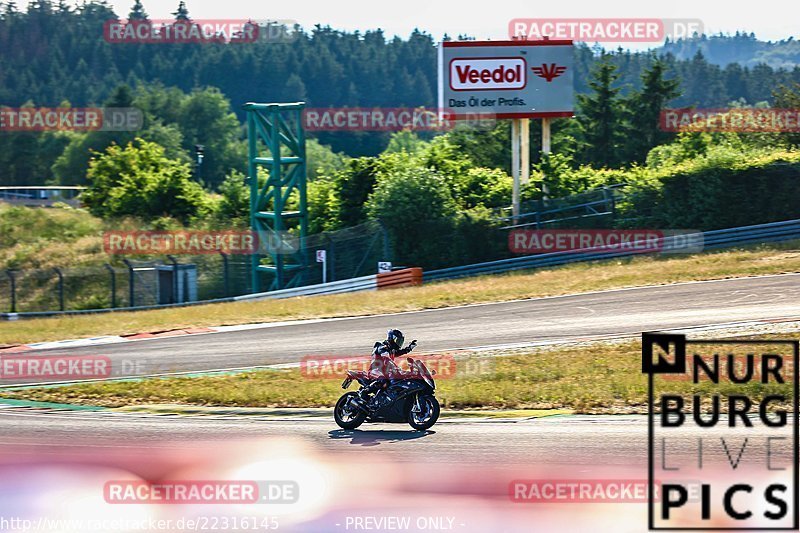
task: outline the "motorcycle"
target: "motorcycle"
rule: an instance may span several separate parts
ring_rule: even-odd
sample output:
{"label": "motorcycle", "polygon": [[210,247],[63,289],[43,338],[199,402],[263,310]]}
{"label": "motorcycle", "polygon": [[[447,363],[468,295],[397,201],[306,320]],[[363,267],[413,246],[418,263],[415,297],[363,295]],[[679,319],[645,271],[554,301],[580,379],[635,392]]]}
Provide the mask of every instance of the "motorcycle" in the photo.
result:
{"label": "motorcycle", "polygon": [[334,410],[334,417],[337,425],[346,430],[355,429],[365,422],[407,423],[416,430],[427,430],[435,424],[440,414],[440,406],[435,396],[435,383],[433,377],[435,370],[431,372],[422,361],[408,357],[409,371],[391,380],[385,389],[375,394],[380,398],[380,402],[358,402],[363,390],[375,379],[367,371],[349,370],[342,384],[342,389],[347,389],[354,380],[362,386],[358,392],[347,392],[338,400]]}

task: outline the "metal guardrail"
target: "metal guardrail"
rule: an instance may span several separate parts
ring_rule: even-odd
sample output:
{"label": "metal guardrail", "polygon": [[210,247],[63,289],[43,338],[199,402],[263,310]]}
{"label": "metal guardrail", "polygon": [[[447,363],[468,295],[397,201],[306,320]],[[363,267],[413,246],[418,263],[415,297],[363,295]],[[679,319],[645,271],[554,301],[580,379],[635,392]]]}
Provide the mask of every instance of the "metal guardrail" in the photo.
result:
{"label": "metal guardrail", "polygon": [[50,206],[57,202],[65,203],[69,205],[76,206],[81,205],[77,196],[87,188],[82,186],[20,186],[0,186],[0,201],[15,205],[21,205],[33,207],[40,206]]}
{"label": "metal guardrail", "polygon": [[[601,248],[588,248],[583,250],[565,251],[519,257],[423,272],[423,281],[441,280],[538,268],[580,262],[593,261],[653,253],[652,250],[631,250],[613,251]],[[777,242],[785,240],[800,239],[800,220],[792,220],[751,226],[702,232],[705,249],[721,248],[744,244]],[[659,240],[659,244],[669,246],[675,244],[675,237],[671,236]]]}
{"label": "metal guardrail", "polygon": [[332,282],[266,292],[239,296],[233,298],[234,301],[245,301],[269,299],[280,299],[301,296],[309,296],[350,292],[354,292],[377,289],[377,275],[371,275],[344,280],[341,280]]}
{"label": "metal guardrail", "polygon": [[[336,294],[363,291],[371,291],[398,286],[414,285],[417,278],[421,285],[422,273],[421,269],[408,268],[399,270],[389,274],[376,274],[332,282],[246,295],[183,303],[85,310],[52,311],[42,312],[0,313],[0,320],[16,320],[22,318],[36,318],[61,315],[75,315],[157,309],[192,306],[204,304],[288,298],[302,296],[310,296]],[[382,275],[384,280],[378,280]]]}

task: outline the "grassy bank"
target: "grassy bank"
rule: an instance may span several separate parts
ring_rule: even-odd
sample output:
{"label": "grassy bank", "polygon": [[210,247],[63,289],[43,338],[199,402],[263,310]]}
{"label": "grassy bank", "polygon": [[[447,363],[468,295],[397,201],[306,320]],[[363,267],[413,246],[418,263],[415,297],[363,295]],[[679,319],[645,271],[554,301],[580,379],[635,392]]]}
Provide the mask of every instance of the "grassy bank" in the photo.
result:
{"label": "grassy bank", "polygon": [[[451,409],[487,408],[502,409],[567,409],[585,413],[647,413],[647,381],[641,370],[641,346],[638,341],[616,344],[596,344],[553,349],[540,349],[509,356],[496,354],[457,359],[453,378],[437,380],[437,395],[444,408]],[[256,407],[332,407],[342,392],[340,375],[312,379],[301,374],[299,369],[284,370],[259,370],[233,374],[193,377],[149,379],[127,382],[101,383],[0,392],[0,396],[39,401],[113,407],[153,404]],[[748,385],[748,393],[754,400],[764,394],[782,392],[789,394],[790,385],[759,385]],[[668,385],[671,392],[688,393],[710,389],[708,382],[695,385],[688,381],[670,381]]]}
{"label": "grassy bank", "polygon": [[0,322],[0,344],[10,344],[65,339],[110,334],[124,334],[191,327],[275,321],[295,319],[352,316],[435,308],[466,304],[558,295],[626,287],[793,272],[800,272],[800,243],[794,241],[780,245],[667,258],[642,257],[593,263],[577,264],[532,272],[490,276],[430,284],[420,287],[387,291],[206,305],[185,308],[26,320],[13,322]]}

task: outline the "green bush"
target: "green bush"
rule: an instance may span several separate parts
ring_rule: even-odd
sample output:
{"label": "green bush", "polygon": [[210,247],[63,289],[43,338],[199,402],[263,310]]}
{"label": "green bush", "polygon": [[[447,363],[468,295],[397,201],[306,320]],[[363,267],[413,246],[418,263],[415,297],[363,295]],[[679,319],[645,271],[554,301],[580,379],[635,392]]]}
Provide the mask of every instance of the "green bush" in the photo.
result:
{"label": "green bush", "polygon": [[168,159],[161,146],[139,139],[123,148],[113,144],[102,154],[92,159],[87,176],[91,185],[81,198],[92,213],[104,219],[128,216],[133,216],[148,220],[167,216],[175,218],[184,223],[195,217],[204,215],[209,206],[209,200],[202,187],[193,181],[189,165]]}
{"label": "green bush", "polygon": [[436,267],[448,263],[454,259],[448,240],[455,229],[455,218],[457,211],[457,206],[443,177],[431,169],[408,167],[397,171],[379,175],[377,187],[369,198],[366,207],[369,215],[382,221],[388,232],[395,252],[395,261],[412,266]]}
{"label": "green bush", "polygon": [[220,184],[219,189],[220,197],[215,209],[215,217],[220,224],[229,227],[245,227],[249,224],[250,216],[250,190],[245,178],[244,174],[234,170],[226,176],[225,180]]}
{"label": "green bush", "polygon": [[313,181],[309,181],[307,185],[307,193],[309,224],[309,233],[314,234],[337,229],[338,225],[337,213],[334,206],[337,205],[336,184],[332,179],[325,177],[321,177]]}
{"label": "green bush", "polygon": [[606,185],[625,183],[624,198],[617,205],[616,226],[711,230],[800,218],[800,208],[794,198],[800,176],[800,152],[773,147],[765,147],[763,139],[754,139],[752,134],[689,132],[680,134],[674,142],[656,147],[648,154],[646,167],[634,166],[628,169],[595,169],[587,165],[574,168],[570,157],[551,155],[533,168],[532,181],[539,189],[544,178],[552,197],[564,196]]}
{"label": "green bush", "polygon": [[785,152],[743,161],[739,158],[723,157],[706,158],[687,168],[679,168],[660,179],[660,189],[649,195],[643,195],[633,202],[632,207],[637,217],[647,217],[658,227],[668,227],[710,230],[800,218],[800,205],[796,197],[800,175],[800,153]]}
{"label": "green bush", "polygon": [[[388,232],[394,251],[394,259],[396,263],[408,266],[420,266],[431,269],[496,258],[505,249],[505,240],[496,229],[497,225],[489,208],[481,205],[468,209],[455,198],[447,179],[434,169],[411,165],[389,170],[379,173],[377,185],[366,205],[368,215],[381,220]],[[472,169],[496,178],[503,174],[485,169]]]}
{"label": "green bush", "polygon": [[729,134],[684,133],[673,143],[657,147],[649,154],[647,167],[636,167],[621,174],[621,181],[629,184],[624,201],[618,204],[618,213],[621,224],[630,227],[676,228],[710,230],[800,218],[800,210],[794,198],[800,173],[800,152],[752,145],[744,136]]}

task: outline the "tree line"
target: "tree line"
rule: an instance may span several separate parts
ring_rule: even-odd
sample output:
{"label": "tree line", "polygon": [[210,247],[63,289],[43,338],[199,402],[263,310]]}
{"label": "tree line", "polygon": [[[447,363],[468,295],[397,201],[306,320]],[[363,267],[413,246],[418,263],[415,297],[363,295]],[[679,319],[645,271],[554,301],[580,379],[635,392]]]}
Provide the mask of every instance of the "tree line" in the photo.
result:
{"label": "tree line", "polygon": [[[158,110],[150,110],[150,131],[139,136],[169,143],[165,150],[187,160],[193,158],[194,144],[214,144],[203,131],[225,129],[223,147],[215,146],[207,148],[207,181],[217,187],[227,172],[244,168],[233,160],[243,154],[242,147],[233,147],[244,135],[240,124],[233,125],[228,114],[243,120],[242,104],[248,101],[305,101],[313,107],[338,106],[436,106],[436,51],[433,36],[416,30],[406,39],[386,36],[381,30],[346,32],[322,26],[288,28],[292,38],[287,42],[153,44],[115,43],[104,40],[104,25],[112,19],[149,20],[145,5],[135,0],[128,15],[115,13],[106,2],[93,0],[73,8],[64,1],[34,0],[23,11],[12,1],[0,3],[0,105],[13,106],[82,106],[120,103],[119,87],[127,86],[134,93],[159,93]],[[751,53],[767,62],[772,56],[791,57],[796,43],[789,41],[773,47],[760,46],[753,36],[734,35],[672,42],[657,52],[601,51],[581,43],[575,47],[575,85],[584,132],[593,111],[592,95],[597,89],[596,69],[602,64],[614,97],[627,98],[643,88],[646,73],[658,61],[662,78],[675,85],[672,98],[662,102],[671,106],[721,107],[735,101],[742,106],[771,101],[774,88],[800,81],[800,66],[773,67],[764,62],[743,66],[736,62],[722,66],[706,59],[705,52],[717,59]],[[80,183],[85,181],[86,160],[74,165],[71,160],[88,158],[75,152],[103,147],[94,134],[80,144],[67,134],[4,133],[0,138],[0,164],[5,171],[0,179],[3,184]],[[597,140],[569,130],[560,147],[573,151],[580,162],[618,164],[642,159],[649,141],[617,131],[633,145],[615,150],[605,162],[590,153],[606,153],[603,145],[586,148]],[[344,133],[317,133],[319,142],[349,156],[376,155],[386,148],[390,134],[375,132]],[[174,14],[176,19],[191,19],[190,9],[181,1]],[[630,102],[634,112],[652,104]],[[220,119],[219,102],[226,102],[229,108]],[[184,105],[192,105],[197,112],[193,121]],[[557,128],[579,128],[564,121]],[[131,139],[120,136],[113,141],[124,144]],[[634,114],[629,115],[631,126],[637,126]],[[176,91],[191,97],[185,103]],[[621,107],[610,113],[626,113]],[[719,52],[730,47],[731,55]]]}

